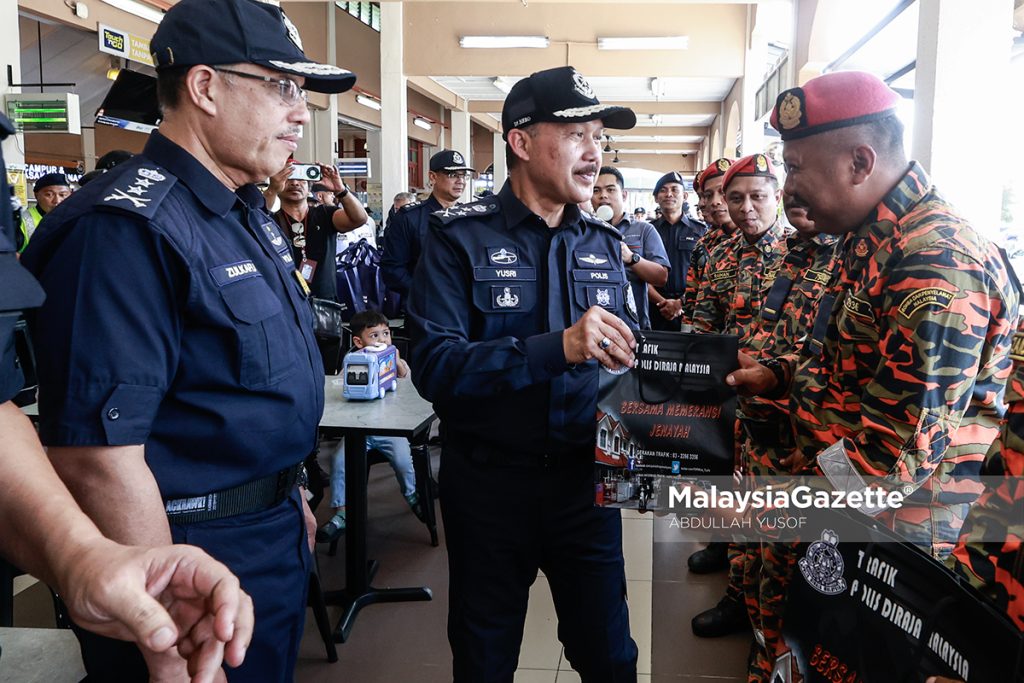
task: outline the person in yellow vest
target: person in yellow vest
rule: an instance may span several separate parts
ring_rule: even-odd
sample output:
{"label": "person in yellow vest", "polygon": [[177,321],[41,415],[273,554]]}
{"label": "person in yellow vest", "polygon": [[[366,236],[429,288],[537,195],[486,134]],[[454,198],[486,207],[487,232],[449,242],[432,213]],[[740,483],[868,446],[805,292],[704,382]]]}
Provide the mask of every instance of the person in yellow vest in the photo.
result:
{"label": "person in yellow vest", "polygon": [[62,173],[50,173],[38,178],[33,187],[33,191],[36,201],[36,205],[22,211],[20,224],[16,233],[17,250],[19,254],[24,251],[32,235],[39,225],[43,217],[71,195],[72,191],[66,176]]}

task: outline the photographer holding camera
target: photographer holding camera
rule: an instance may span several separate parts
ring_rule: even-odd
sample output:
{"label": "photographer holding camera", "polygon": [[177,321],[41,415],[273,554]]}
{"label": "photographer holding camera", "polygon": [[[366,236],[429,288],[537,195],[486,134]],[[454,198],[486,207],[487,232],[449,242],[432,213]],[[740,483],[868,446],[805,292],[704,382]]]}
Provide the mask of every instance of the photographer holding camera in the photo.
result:
{"label": "photographer holding camera", "polygon": [[295,266],[311,290],[313,297],[337,301],[336,270],[334,263],[337,234],[352,231],[366,223],[367,215],[362,203],[347,189],[334,166],[319,164],[320,178],[315,180],[337,195],[340,203],[335,206],[323,204],[310,207],[308,201],[311,180],[294,177],[293,164],[289,163],[279,172],[270,178],[270,186],[264,194],[268,207],[272,205],[275,196],[280,198],[281,208],[273,214],[286,238],[291,240],[293,257]]}

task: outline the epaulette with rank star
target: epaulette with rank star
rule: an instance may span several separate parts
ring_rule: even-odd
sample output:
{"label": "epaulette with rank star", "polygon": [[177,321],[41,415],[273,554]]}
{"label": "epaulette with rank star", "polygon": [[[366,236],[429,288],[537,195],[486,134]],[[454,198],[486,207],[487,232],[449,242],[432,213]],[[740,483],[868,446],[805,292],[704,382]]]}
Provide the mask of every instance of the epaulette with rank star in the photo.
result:
{"label": "epaulette with rank star", "polygon": [[421,206],[424,202],[420,200],[415,200],[417,201],[410,202],[404,205],[398,209],[398,213],[403,213],[408,211],[414,208]]}
{"label": "epaulette with rank star", "polygon": [[116,182],[104,191],[94,205],[99,208],[111,208],[149,218],[154,216],[161,202],[177,181],[177,177],[152,162],[144,162],[136,168],[129,168],[122,172]]}
{"label": "epaulette with rank star", "polygon": [[433,220],[438,221],[442,225],[447,225],[461,218],[471,217],[477,217],[497,213],[499,209],[498,202],[492,197],[488,197],[471,203],[454,205],[445,209],[433,212],[431,215]]}

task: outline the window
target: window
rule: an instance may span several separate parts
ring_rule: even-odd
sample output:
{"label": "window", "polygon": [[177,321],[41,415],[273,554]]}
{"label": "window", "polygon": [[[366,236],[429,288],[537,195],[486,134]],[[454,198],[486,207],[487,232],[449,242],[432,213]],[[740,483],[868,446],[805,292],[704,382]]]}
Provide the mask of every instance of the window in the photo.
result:
{"label": "window", "polygon": [[376,31],[380,31],[380,2],[354,1],[345,1],[339,0],[334,3],[340,10],[348,12],[352,16]]}

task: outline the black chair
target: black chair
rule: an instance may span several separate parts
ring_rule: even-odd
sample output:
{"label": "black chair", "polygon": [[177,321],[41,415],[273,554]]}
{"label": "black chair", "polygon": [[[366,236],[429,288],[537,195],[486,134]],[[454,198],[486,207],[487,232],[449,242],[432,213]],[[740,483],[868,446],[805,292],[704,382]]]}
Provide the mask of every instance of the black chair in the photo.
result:
{"label": "black chair", "polygon": [[[435,504],[437,496],[437,484],[432,475],[429,448],[425,442],[412,445],[411,451],[415,474],[416,490],[423,513],[423,521],[429,532],[432,546],[436,548],[439,544],[438,537]],[[367,478],[369,474],[369,468],[374,465],[388,462],[382,453],[375,449],[369,449],[367,453]],[[343,535],[339,534],[329,544],[328,555],[332,557],[336,554],[337,546]]]}
{"label": "black chair", "polygon": [[328,663],[334,663],[338,661],[338,656],[333,633],[333,629],[328,615],[318,567],[318,556],[314,550],[309,580],[307,606],[312,609],[317,628],[325,646]]}

